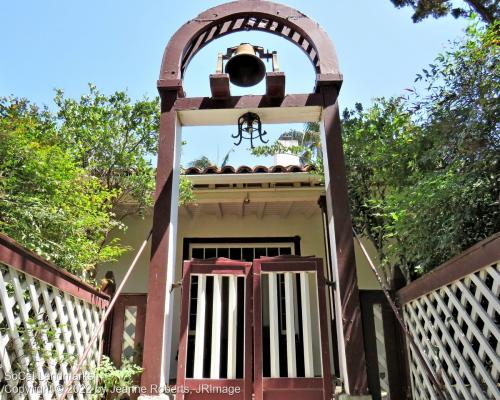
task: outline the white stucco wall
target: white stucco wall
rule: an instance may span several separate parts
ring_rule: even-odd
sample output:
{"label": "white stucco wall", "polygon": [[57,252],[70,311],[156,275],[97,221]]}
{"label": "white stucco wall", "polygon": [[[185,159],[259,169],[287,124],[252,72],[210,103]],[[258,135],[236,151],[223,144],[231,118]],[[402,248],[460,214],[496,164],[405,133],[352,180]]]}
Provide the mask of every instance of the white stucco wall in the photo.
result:
{"label": "white stucco wall", "polygon": [[[325,254],[323,245],[324,240],[320,213],[310,218],[290,214],[288,218],[284,219],[277,216],[258,219],[254,216],[242,217],[229,216],[219,219],[214,216],[196,217],[192,220],[180,215],[179,224],[177,251],[180,258],[182,254],[182,244],[185,237],[268,236],[291,236],[300,235],[302,255],[313,255],[324,258]],[[119,283],[133,259],[137,250],[148,233],[152,223],[152,216],[147,216],[143,218],[137,216],[126,217],[125,223],[128,227],[127,231],[119,232],[115,235],[121,239],[123,244],[130,246],[132,250],[124,254],[114,265],[104,265],[99,268],[98,278],[102,278],[107,270],[113,270],[116,278]],[[125,287],[124,293],[147,293],[148,266],[150,254],[150,248],[149,243],[131,278]],[[355,251],[357,267],[358,283],[360,289],[379,289],[378,283],[374,277],[362,252],[357,243],[355,243]],[[369,252],[375,256],[376,252],[372,244],[366,241]],[[176,276],[180,279],[180,271],[181,261],[178,260],[178,271]]]}

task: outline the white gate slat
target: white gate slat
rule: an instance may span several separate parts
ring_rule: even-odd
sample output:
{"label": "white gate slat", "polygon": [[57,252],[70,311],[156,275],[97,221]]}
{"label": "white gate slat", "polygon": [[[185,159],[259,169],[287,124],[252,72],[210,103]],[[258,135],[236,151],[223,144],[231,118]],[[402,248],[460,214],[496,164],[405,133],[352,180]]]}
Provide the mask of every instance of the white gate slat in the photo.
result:
{"label": "white gate slat", "polygon": [[73,356],[76,350],[76,345],[72,343],[71,338],[71,334],[68,328],[68,321],[69,319],[66,312],[65,313],[61,298],[58,293],[54,293],[53,299],[55,303],[56,307],[56,313],[59,319],[59,326],[61,330],[61,335],[63,339],[65,345],[66,355]]}
{"label": "white gate slat", "polygon": [[472,275],[469,275],[471,279],[477,287],[476,291],[479,291],[483,297],[484,296],[487,299],[489,303],[499,315],[500,313],[500,301],[497,296],[496,298],[490,290],[475,274],[470,274]]}
{"label": "white gate slat", "polygon": [[[78,358],[78,350],[76,344],[72,340],[72,335],[68,327],[69,318],[68,314],[65,310],[63,305],[62,298],[65,295],[61,292],[58,291],[53,293],[54,294],[53,298],[55,302],[56,306],[57,314],[59,318],[63,341],[64,341],[65,347],[64,359],[72,358]],[[71,372],[72,368],[71,365],[68,365],[67,369]],[[69,382],[70,376],[68,375],[66,380]],[[77,395],[79,399],[82,397]],[[73,384],[78,387],[76,383]],[[70,397],[74,399],[74,396]]]}
{"label": "white gate slat", "polygon": [[220,343],[222,324],[222,276],[214,276],[213,297],[213,308],[212,331],[211,358],[211,364],[210,379],[218,379],[220,376]]}
{"label": "white gate slat", "polygon": [[[104,310],[98,308],[86,302],[85,312],[87,321],[89,322],[89,328],[91,328],[91,332],[94,333],[94,330],[100,325],[100,320],[104,314]],[[97,351],[93,353],[94,365],[98,365],[100,361],[100,355],[102,352],[103,339],[102,341],[103,328],[100,332],[96,343],[96,347]]]}
{"label": "white gate slat", "polygon": [[80,330],[82,334],[83,342],[84,347],[86,347],[90,340],[90,333],[91,333],[88,328],[88,325],[83,315],[82,306],[82,302],[77,300],[75,305],[76,313]]}
{"label": "white gate slat", "polygon": [[[500,310],[500,276],[496,262],[467,275],[408,302],[404,306],[404,315],[406,324],[420,348],[424,349],[424,357],[429,360],[435,352],[438,365],[438,358],[447,364],[437,373],[445,383],[451,398],[478,399],[500,399],[500,391],[497,384],[500,367],[500,331],[495,319]],[[428,398],[432,396],[421,389],[427,379],[410,348],[412,391],[416,400]],[[429,336],[436,350],[432,351],[427,345]],[[456,382],[450,383],[448,376],[452,376]],[[452,390],[460,390],[459,396]],[[496,342],[495,348],[491,345]]]}
{"label": "white gate slat", "polygon": [[237,276],[229,276],[229,292],[228,315],[228,350],[227,373],[227,378],[232,379],[236,378],[236,366],[237,344]]}
{"label": "white gate slat", "polygon": [[293,378],[297,377],[296,364],[295,330],[294,313],[295,304],[294,293],[294,274],[289,272],[284,273],[285,285],[285,303],[286,325],[287,359],[288,378]]}
{"label": "white gate slat", "polygon": [[[500,341],[500,331],[493,320],[493,315],[488,315],[477,300],[476,298],[471,295],[466,286],[461,283],[463,282],[457,282],[456,288],[462,293],[462,299],[467,299],[468,302],[477,310],[477,314],[488,327],[499,343]],[[457,309],[462,310],[465,314],[465,307],[459,307],[457,304]],[[494,304],[490,303],[492,306]]]}
{"label": "white gate slat", "polygon": [[311,308],[311,295],[309,281],[309,274],[306,272],[300,272],[301,293],[302,315],[304,354],[305,377],[314,377],[314,357],[312,341],[312,331]]}
{"label": "white gate slat", "polygon": [[[2,368],[0,368],[0,380],[4,381],[5,375],[13,375],[13,370],[9,356],[7,350],[7,346],[10,340],[9,334],[3,335],[0,334],[0,360]],[[14,385],[17,385],[17,380],[10,383]],[[1,390],[0,393],[5,394]]]}
{"label": "white gate slat", "polygon": [[[493,278],[492,287],[492,293],[495,298],[500,298],[500,274],[496,271],[494,267],[490,267],[484,270],[484,275],[489,275]],[[491,328],[497,328],[497,324],[492,324],[491,321],[494,317],[494,305],[490,303],[487,308],[487,314],[490,318],[487,321],[491,323],[485,324],[483,328],[483,333],[486,338],[491,332]],[[499,381],[500,367],[494,364],[493,366],[491,374],[494,381]],[[500,340],[497,340],[497,345],[494,354],[499,355],[500,353]]]}
{"label": "white gate slat", "polygon": [[203,370],[205,331],[206,289],[206,275],[198,275],[198,286],[197,299],[196,320],[195,344],[194,367],[193,377],[197,379],[203,378]]}
{"label": "white gate slat", "polygon": [[270,340],[270,374],[272,378],[276,378],[280,377],[279,360],[279,331],[278,300],[277,279],[278,275],[275,273],[268,273],[269,290],[269,318]]}
{"label": "white gate slat", "polygon": [[[423,369],[424,368],[423,363],[430,367],[427,359],[422,361],[411,352],[410,351],[412,366],[411,371],[413,399],[418,400],[427,400],[429,397],[433,400],[437,398],[434,387],[433,387]],[[406,316],[408,320],[407,326],[413,337],[418,337],[419,333],[423,335],[422,337],[425,338],[425,331],[422,326],[419,319],[416,314],[413,306],[409,305],[406,309]],[[420,343],[424,354],[429,354],[429,351],[432,351],[430,341],[426,340]],[[407,349],[410,349],[409,344]],[[456,395],[454,391],[452,392]]]}

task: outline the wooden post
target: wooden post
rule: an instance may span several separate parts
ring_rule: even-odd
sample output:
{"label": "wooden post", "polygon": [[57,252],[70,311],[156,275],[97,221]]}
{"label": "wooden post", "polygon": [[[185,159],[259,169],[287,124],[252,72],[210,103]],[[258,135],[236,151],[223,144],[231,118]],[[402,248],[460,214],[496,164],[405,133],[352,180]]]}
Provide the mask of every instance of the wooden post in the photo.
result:
{"label": "wooden post", "polygon": [[174,279],[175,269],[175,251],[177,226],[178,188],[181,134],[177,116],[173,106],[181,90],[179,86],[159,88],[161,99],[161,112],[157,168],[156,187],[153,222],[152,246],[149,272],[148,293],[143,358],[143,372],[141,382],[148,394],[155,395],[158,388],[168,382],[169,378],[173,309],[172,299],[169,292]]}
{"label": "wooden post", "polygon": [[367,378],[360,306],[350,211],[347,190],[347,185],[341,134],[341,126],[339,108],[337,100],[339,88],[338,83],[332,82],[322,82],[318,80],[318,88],[323,97],[322,141],[325,164],[325,178],[328,227],[332,252],[331,259],[336,285],[335,299],[340,371],[346,392],[351,395],[368,395]]}

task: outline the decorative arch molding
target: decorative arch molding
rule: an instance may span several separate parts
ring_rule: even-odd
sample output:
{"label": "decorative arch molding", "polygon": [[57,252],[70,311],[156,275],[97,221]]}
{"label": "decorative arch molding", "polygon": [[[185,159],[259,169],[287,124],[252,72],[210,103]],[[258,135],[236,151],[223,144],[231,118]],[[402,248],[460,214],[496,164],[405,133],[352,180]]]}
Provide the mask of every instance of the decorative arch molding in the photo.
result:
{"label": "decorative arch molding", "polygon": [[336,81],[342,81],[335,49],[332,42],[325,31],[316,22],[297,10],[287,6],[263,0],[241,0],[223,4],[205,11],[183,25],[172,37],[165,49],[163,57],[158,87],[182,87],[182,80],[187,67],[197,52],[214,40],[232,33],[251,30],[271,33],[291,41],[305,53],[313,65],[317,75],[317,80]]}

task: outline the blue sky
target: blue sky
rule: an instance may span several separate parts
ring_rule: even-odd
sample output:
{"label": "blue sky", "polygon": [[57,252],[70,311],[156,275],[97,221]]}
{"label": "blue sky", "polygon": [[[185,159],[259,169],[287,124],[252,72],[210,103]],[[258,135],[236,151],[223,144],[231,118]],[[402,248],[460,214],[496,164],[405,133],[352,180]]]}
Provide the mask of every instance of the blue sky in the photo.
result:
{"label": "blue sky", "polygon": [[[43,0],[0,0],[0,34],[2,38],[0,57],[0,96],[11,95],[26,97],[35,102],[51,106],[55,88],[63,88],[67,96],[76,97],[87,91],[87,83],[92,82],[104,93],[127,89],[132,99],[157,96],[156,86],[163,50],[169,39],[179,26],[205,9],[223,2],[210,0],[187,0],[174,2],[170,0],[91,0],[81,1]],[[357,101],[367,104],[375,97],[403,94],[405,88],[412,87],[415,74],[441,51],[448,41],[461,36],[466,21],[447,18],[437,20],[431,19],[415,25],[411,20],[411,10],[394,8],[389,0],[286,0],[286,4],[299,9],[320,23],[334,41],[344,79],[340,100],[341,108],[353,106]],[[296,47],[280,38],[261,33],[238,33],[215,41],[198,53],[189,66],[185,79],[185,86],[188,96],[209,95],[208,74],[214,71],[217,52],[247,40],[279,52],[281,69],[287,73],[287,93],[310,92],[314,83],[314,74],[308,60]],[[188,142],[183,151],[184,163],[203,154],[217,162],[232,148],[231,134],[236,130],[234,126],[184,129],[184,138]],[[270,159],[257,160],[250,156],[244,145],[231,153],[230,164],[270,164]],[[265,127],[272,139],[291,126],[276,125]],[[247,90],[233,87],[233,94],[263,93],[263,85]]]}

